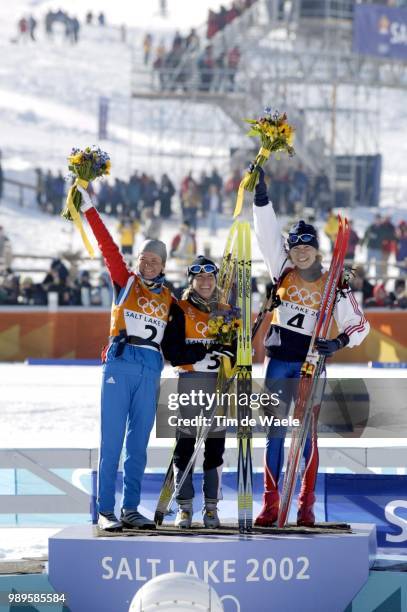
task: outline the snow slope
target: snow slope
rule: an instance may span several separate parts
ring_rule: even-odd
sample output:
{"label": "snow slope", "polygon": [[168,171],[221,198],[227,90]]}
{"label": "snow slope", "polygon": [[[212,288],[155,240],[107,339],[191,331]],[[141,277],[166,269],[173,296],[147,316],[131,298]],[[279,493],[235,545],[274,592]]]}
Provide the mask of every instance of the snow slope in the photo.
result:
{"label": "snow slope", "polygon": [[[219,0],[168,0],[169,16],[165,20],[158,15],[158,2],[137,3],[121,0],[113,4],[105,0],[84,3],[79,0],[17,0],[0,3],[0,143],[6,176],[23,178],[27,182],[34,183],[34,167],[66,171],[66,157],[72,146],[84,146],[96,142],[98,101],[101,94],[110,98],[109,123],[109,140],[100,144],[112,155],[114,176],[125,177],[135,168],[157,175],[166,170],[178,181],[192,168],[196,174],[205,167],[210,170],[214,164],[226,171],[229,147],[236,144],[236,136],[222,137],[223,143],[216,151],[220,158],[214,159],[212,128],[216,121],[216,113],[203,106],[195,115],[180,105],[176,113],[174,105],[165,105],[161,118],[155,104],[145,101],[134,101],[132,130],[129,125],[130,107],[131,54],[141,55],[143,37],[147,29],[153,32],[156,40],[162,36],[170,41],[176,28],[185,31],[204,22],[208,8],[218,8]],[[10,202],[8,186],[5,203],[0,208],[0,220],[13,242],[13,252],[53,255],[67,249],[82,250],[80,239],[70,224],[42,215],[33,204],[22,210]],[[405,171],[407,112],[403,94],[399,92],[382,92],[383,115],[385,204],[405,206],[407,192]],[[73,47],[63,42],[62,33],[57,31],[53,40],[46,39],[42,23],[43,14],[50,9],[60,8],[83,19],[86,10],[105,11],[109,27],[82,26],[80,43]],[[32,13],[39,19],[38,42],[15,42],[18,18]],[[200,228],[198,250],[202,251],[206,243],[211,244],[213,256],[221,254],[229,220],[225,219],[217,240]],[[352,211],[357,231],[362,233],[372,218],[374,211]],[[202,125],[196,141],[188,143],[189,136],[182,134],[183,124],[194,119]],[[131,27],[128,38],[132,46],[121,43],[118,26],[124,22]],[[164,227],[162,238],[168,242],[176,230],[177,222],[171,222]],[[171,131],[157,132],[157,123],[172,123]],[[191,157],[179,158],[180,147]],[[399,219],[406,215],[401,207],[395,218]],[[260,258],[256,243],[253,258]],[[115,221],[107,221],[112,231],[115,226]],[[328,246],[322,235],[322,248]],[[362,261],[366,254],[360,253]]]}

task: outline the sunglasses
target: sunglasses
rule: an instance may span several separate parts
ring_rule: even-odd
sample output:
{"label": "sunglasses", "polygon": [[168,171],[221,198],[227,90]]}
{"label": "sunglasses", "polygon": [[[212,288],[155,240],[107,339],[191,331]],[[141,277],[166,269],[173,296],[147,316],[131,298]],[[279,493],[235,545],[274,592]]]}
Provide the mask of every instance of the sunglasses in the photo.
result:
{"label": "sunglasses", "polygon": [[306,234],[289,234],[288,238],[288,242],[293,245],[298,243],[300,242],[304,244],[307,244],[311,242],[316,238],[313,234],[309,234],[305,233]]}
{"label": "sunglasses", "polygon": [[207,273],[216,273],[217,271],[217,267],[213,264],[211,264],[207,263],[209,264],[198,265],[200,264],[195,264],[190,266],[188,270],[189,273],[196,275],[202,273],[202,272]]}

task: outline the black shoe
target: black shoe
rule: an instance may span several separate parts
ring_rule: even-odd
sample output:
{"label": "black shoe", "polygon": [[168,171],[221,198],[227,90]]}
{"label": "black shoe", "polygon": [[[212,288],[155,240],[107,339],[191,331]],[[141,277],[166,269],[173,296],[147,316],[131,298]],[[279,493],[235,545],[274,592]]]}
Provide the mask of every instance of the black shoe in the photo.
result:
{"label": "black shoe", "polygon": [[121,523],[124,528],[131,529],[156,529],[155,523],[151,520],[142,515],[141,513],[136,510],[127,510],[123,509],[121,513]]}

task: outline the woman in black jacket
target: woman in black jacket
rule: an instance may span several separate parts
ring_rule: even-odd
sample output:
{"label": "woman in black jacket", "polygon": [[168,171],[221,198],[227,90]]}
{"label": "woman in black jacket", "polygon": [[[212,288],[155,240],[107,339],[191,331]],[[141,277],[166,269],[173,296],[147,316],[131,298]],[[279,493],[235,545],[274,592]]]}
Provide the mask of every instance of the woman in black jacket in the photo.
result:
{"label": "woman in black jacket", "polygon": [[[231,357],[232,353],[229,346],[218,344],[209,332],[208,323],[213,312],[223,308],[219,301],[219,293],[216,282],[218,269],[214,262],[202,256],[198,256],[188,268],[188,286],[181,300],[172,305],[169,320],[162,344],[163,354],[179,372],[178,393],[186,393],[191,397],[191,391],[215,394],[217,375],[222,357]],[[205,527],[216,528],[220,526],[217,510],[217,503],[221,496],[221,474],[225,444],[225,430],[213,427],[205,443],[203,470],[203,491],[204,497],[203,520]],[[185,426],[181,423],[176,432],[177,441],[174,454],[175,483],[179,483],[194,451],[196,439],[196,427]],[[190,470],[176,498],[179,507],[175,523],[179,528],[190,528],[192,523],[194,490],[192,478],[192,470]],[[202,416],[209,418],[212,412],[208,405],[195,406],[192,400],[190,405],[182,407],[178,416],[183,419],[197,417],[202,409]]]}

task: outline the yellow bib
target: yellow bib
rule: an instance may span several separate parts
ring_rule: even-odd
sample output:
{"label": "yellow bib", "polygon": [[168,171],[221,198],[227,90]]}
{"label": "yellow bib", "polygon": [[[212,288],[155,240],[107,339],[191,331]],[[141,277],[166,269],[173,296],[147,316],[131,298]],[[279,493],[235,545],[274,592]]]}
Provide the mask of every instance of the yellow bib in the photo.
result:
{"label": "yellow bib", "polygon": [[135,336],[140,339],[139,346],[159,351],[164,332],[168,321],[169,311],[172,299],[170,290],[164,286],[159,294],[150,291],[137,276],[133,275],[129,277],[126,287],[119,294],[118,302],[112,306],[110,336],[117,336],[121,330],[125,329],[128,336]]}
{"label": "yellow bib", "polygon": [[321,277],[315,281],[308,282],[301,278],[297,270],[291,270],[283,279],[277,292],[281,300],[281,304],[273,313],[272,323],[279,326],[298,333],[311,336],[313,332],[322,297],[322,293],[326,282],[327,272],[323,273]]}
{"label": "yellow bib", "polygon": [[[182,300],[177,303],[183,311],[185,316],[185,341],[187,344],[191,343],[203,343],[209,346],[217,340],[209,335],[208,324],[211,314],[203,312],[186,300]],[[217,372],[220,365],[220,357],[216,355],[211,355],[209,352],[203,359],[193,364],[183,365],[178,367],[178,371],[183,372],[193,371],[202,372]],[[220,310],[224,310],[230,307],[224,305],[220,305]]]}

